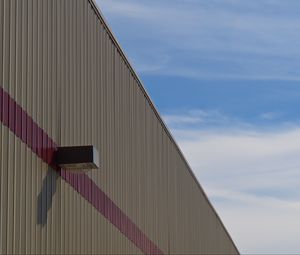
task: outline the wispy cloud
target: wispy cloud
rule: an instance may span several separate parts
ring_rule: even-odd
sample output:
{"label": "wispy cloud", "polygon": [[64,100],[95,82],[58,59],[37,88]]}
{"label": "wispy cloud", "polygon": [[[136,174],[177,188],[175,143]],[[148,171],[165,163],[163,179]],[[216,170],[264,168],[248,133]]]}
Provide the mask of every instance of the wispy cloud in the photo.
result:
{"label": "wispy cloud", "polygon": [[[210,1],[138,1],[134,0],[120,1],[97,0],[107,15],[138,71],[142,73],[147,73],[148,69],[144,68],[139,69],[139,66],[149,66],[151,74],[158,74],[210,79],[241,79],[246,78],[263,79],[300,80],[300,68],[298,59],[300,55],[300,34],[295,32],[300,29],[300,19],[295,11],[300,7],[299,2],[295,1],[234,1],[230,0]],[[157,59],[164,55],[165,61],[157,65]],[[151,57],[145,58],[145,53],[151,51]],[[125,30],[123,26],[132,27]],[[153,71],[153,66],[159,67]]]}
{"label": "wispy cloud", "polygon": [[222,219],[242,253],[252,254],[299,253],[300,247],[298,240],[300,233],[300,222],[298,218],[300,210],[300,192],[298,188],[300,184],[300,127],[284,129],[262,129],[252,126],[244,129],[243,125],[234,127],[226,124],[224,129],[220,128],[216,129],[191,129],[186,122],[181,126],[173,126],[172,131],[198,179],[211,199]]}
{"label": "wispy cloud", "polygon": [[[216,209],[221,213],[221,216],[231,234],[239,247],[242,254],[299,254],[300,249],[298,239],[300,226],[299,221],[300,205],[299,201],[288,201],[281,199],[275,199],[270,197],[256,196],[251,196],[234,192],[229,192],[222,190],[211,190],[218,198],[215,202]],[[224,201],[220,201],[223,197]]]}
{"label": "wispy cloud", "polygon": [[203,110],[196,109],[178,113],[173,113],[165,114],[162,116],[164,120],[168,126],[174,129],[181,128],[186,128],[193,129],[198,128],[217,127],[219,126],[223,128],[226,126],[230,125],[231,128],[233,125],[246,126],[248,125],[246,123],[242,123],[235,119],[224,114],[217,110]]}
{"label": "wispy cloud", "polygon": [[[234,88],[228,91],[216,89],[216,85],[209,90],[210,80],[207,86],[202,86],[205,97],[199,97],[203,102],[199,108],[203,106],[214,110],[173,110],[166,112],[163,116],[196,174],[242,253],[252,254],[271,253],[300,253],[300,245],[298,241],[300,233],[299,215],[300,211],[300,126],[296,111],[299,100],[299,91],[295,82],[288,87],[283,81],[300,81],[300,34],[296,32],[300,29],[300,0],[269,0],[251,1],[229,0],[171,0],[167,1],[155,0],[97,0],[113,29],[136,69],[143,75],[164,77],[162,84],[169,78],[169,91],[174,84],[173,80],[180,80],[180,86],[191,89],[190,97],[194,90],[190,88],[201,83],[201,79],[221,81],[219,87],[235,83]],[[248,88],[254,84],[253,80],[264,80],[259,84],[255,84],[255,93]],[[245,85],[242,89],[237,89],[245,80],[253,82]],[[176,96],[176,100],[183,100],[189,109],[191,105],[182,98]],[[281,86],[274,86],[273,80],[280,81]],[[184,77],[195,80],[192,86]],[[258,85],[266,86],[270,89],[261,90]],[[223,101],[211,104],[211,99]],[[193,105],[197,105],[198,98],[194,98]]]}
{"label": "wispy cloud", "polygon": [[264,112],[266,113],[262,113],[260,117],[265,120],[273,120],[278,118],[282,116],[282,113],[278,112]]}
{"label": "wispy cloud", "polygon": [[[255,116],[256,118],[252,118],[252,122],[246,122],[246,119],[242,120],[239,118],[226,114],[219,110],[208,110],[192,109],[185,111],[187,110],[166,113],[162,115],[165,122],[169,127],[178,132],[181,130],[184,130],[186,135],[188,130],[193,131],[198,130],[202,132],[206,130],[215,131],[219,130],[223,131],[225,130],[238,132],[242,129],[244,133],[247,132],[252,132],[256,126],[256,122],[260,122],[261,129],[263,128],[268,130],[273,129],[277,130],[280,129],[293,128],[298,125],[296,123],[280,122],[278,119],[284,115],[280,112],[264,112]],[[275,124],[274,121],[278,121]]]}

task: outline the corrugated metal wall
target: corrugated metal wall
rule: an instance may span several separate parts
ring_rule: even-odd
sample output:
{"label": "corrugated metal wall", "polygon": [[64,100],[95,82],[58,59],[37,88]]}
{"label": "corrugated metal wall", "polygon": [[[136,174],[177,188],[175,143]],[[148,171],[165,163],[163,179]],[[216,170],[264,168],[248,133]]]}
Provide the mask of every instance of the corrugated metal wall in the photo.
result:
{"label": "corrugated metal wall", "polygon": [[[142,253],[142,249],[136,245],[101,213],[63,178],[38,156],[48,144],[35,151],[26,143],[39,127],[58,145],[75,145],[94,144],[99,150],[102,164],[101,169],[91,171],[87,174],[107,195],[163,253],[180,254],[194,253],[229,254],[238,253],[233,243],[162,122],[136,76],[91,0],[0,0],[0,86],[2,90],[0,97],[1,116],[0,135],[0,253],[70,253],[74,254],[95,253],[131,254]],[[20,106],[37,125],[30,128],[25,120],[12,110]],[[33,137],[31,142],[39,145],[39,138]]]}

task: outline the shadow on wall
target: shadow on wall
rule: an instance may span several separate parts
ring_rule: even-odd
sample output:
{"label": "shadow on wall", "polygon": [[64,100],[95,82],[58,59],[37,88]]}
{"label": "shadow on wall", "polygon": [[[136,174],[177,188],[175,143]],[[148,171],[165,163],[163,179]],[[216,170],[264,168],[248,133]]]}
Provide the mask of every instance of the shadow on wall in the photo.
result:
{"label": "shadow on wall", "polygon": [[52,203],[53,197],[56,191],[57,181],[57,180],[59,176],[57,172],[49,167],[47,173],[46,177],[43,179],[42,188],[42,189],[37,198],[37,224],[44,226],[47,222],[47,214],[52,205]]}

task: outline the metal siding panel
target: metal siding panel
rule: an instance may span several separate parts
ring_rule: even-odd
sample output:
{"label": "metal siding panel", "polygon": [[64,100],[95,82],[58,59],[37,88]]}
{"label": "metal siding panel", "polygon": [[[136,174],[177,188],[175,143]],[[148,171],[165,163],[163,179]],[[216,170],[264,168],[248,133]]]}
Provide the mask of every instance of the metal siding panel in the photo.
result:
{"label": "metal siding panel", "polygon": [[[4,40],[0,42],[1,72],[1,86],[10,94],[2,93],[1,130],[1,183],[0,204],[8,209],[0,212],[1,252],[56,253],[136,253],[140,252],[153,253],[159,252],[151,241],[166,253],[223,251],[227,249],[235,251],[217,216],[191,174],[187,165],[163,124],[149,99],[110,32],[95,11],[90,1],[30,0],[23,2],[5,0],[0,2],[0,12],[3,25],[0,30]],[[61,145],[94,143],[100,150],[102,161],[101,171],[93,171],[86,176],[79,177],[63,172],[57,180],[46,178],[50,170],[47,165],[48,159],[45,148],[52,145],[48,136]],[[42,208],[37,210],[37,198],[40,193],[45,182],[47,192],[55,196],[42,198]],[[37,224],[36,220],[39,212],[47,215],[47,222],[45,226]],[[93,185],[94,181],[113,201],[110,200]],[[25,146],[17,137],[21,138],[30,148]],[[100,210],[107,219],[100,215]],[[197,217],[201,213],[204,218]]]}
{"label": "metal siding panel", "polygon": [[[14,159],[15,163],[14,180],[14,211],[13,215],[14,219],[14,230],[13,249],[14,253],[20,253],[20,235],[19,237],[21,223],[20,222],[19,211],[20,213],[20,190],[21,182],[20,175],[18,172],[21,167],[21,155],[20,140],[16,138],[21,136],[20,107],[15,103],[15,135],[16,133],[15,142],[15,148]],[[20,2],[17,2],[16,5],[16,70],[15,74],[16,78],[16,87],[15,96],[16,100],[21,101],[21,69],[22,65],[21,52],[21,45],[22,39],[20,38],[22,34],[21,30],[22,28],[21,24],[22,18],[22,7]]]}
{"label": "metal siding panel", "polygon": [[[32,101],[30,95],[32,90],[33,76],[33,72],[32,68],[33,64],[33,0],[28,0],[27,5],[27,17],[25,22],[27,22],[26,34],[27,36],[27,41],[24,45],[23,49],[27,52],[26,57],[26,62],[24,58],[24,66],[28,68],[24,75],[24,80],[27,84],[27,90],[25,90],[24,98],[25,99],[23,104],[28,113],[31,111],[31,103]],[[32,209],[31,200],[32,167],[32,161],[30,149],[26,147],[25,156],[25,161],[26,163],[24,171],[26,171],[25,183],[24,187],[26,196],[24,200],[26,201],[25,208],[25,233],[26,233],[23,237],[25,240],[25,253],[32,253],[33,251],[31,239],[32,234],[31,227],[31,213]],[[29,125],[30,121],[26,121],[26,127],[24,119],[27,119],[27,114],[23,113],[22,125],[24,130],[23,135],[24,140],[27,144],[31,143],[31,126]]]}
{"label": "metal siding panel", "polygon": [[[1,87],[0,88],[0,108],[1,106],[0,111],[0,120],[2,123],[3,108],[3,91]],[[1,194],[0,192],[0,196],[1,198]]]}
{"label": "metal siding panel", "polygon": [[8,186],[7,179],[7,173],[6,169],[8,169],[8,155],[7,157],[8,152],[7,147],[8,149],[8,133],[7,128],[1,125],[1,137],[1,144],[1,159],[2,157],[1,164],[1,208],[5,208],[1,210],[1,230],[0,228],[1,234],[1,245],[2,249],[1,252],[3,253],[7,253],[7,203],[8,199],[7,197],[8,193],[7,186]]}
{"label": "metal siding panel", "polygon": [[[14,231],[14,184],[15,161],[14,160],[15,140],[15,136],[9,132],[8,135],[8,162],[7,169],[9,169],[7,176],[7,186],[8,184],[7,193],[7,253],[13,253],[14,251],[13,247]],[[16,45],[15,36],[15,16],[16,18],[15,9],[15,1],[10,1],[10,11],[9,28],[10,32],[9,43],[9,53],[8,60],[9,58],[8,66],[9,64],[8,84],[8,91],[14,98],[15,94],[15,43]],[[8,98],[8,102],[7,104],[9,108],[8,115],[8,127],[14,130],[14,101],[10,98]]]}
{"label": "metal siding panel", "polygon": [[[0,68],[1,66],[0,73],[0,78],[1,88],[3,85],[3,64],[4,54],[3,50],[4,44],[4,15],[5,17],[4,10],[4,1],[0,1],[0,34],[3,36],[0,39]],[[2,109],[2,106],[1,107]]]}
{"label": "metal siding panel", "polygon": [[[2,156],[3,147],[2,128],[2,124],[0,124],[0,148],[0,208],[5,208],[4,205],[3,197],[5,193],[5,192],[3,189],[3,185],[4,179],[3,181],[4,173],[4,168],[2,167],[3,163],[2,163],[4,160]],[[3,221],[2,219],[3,215],[3,211],[1,209],[0,214],[0,252],[3,253],[4,253],[3,241],[2,237],[4,233]],[[2,92],[2,88],[0,87],[0,120],[2,123],[2,111],[3,107],[2,104],[2,97],[3,93]],[[0,2],[0,16],[2,13],[2,9],[3,7]],[[2,70],[0,70],[0,73],[2,73]],[[2,59],[0,59],[1,63],[2,61]],[[0,50],[1,52],[1,48]]]}

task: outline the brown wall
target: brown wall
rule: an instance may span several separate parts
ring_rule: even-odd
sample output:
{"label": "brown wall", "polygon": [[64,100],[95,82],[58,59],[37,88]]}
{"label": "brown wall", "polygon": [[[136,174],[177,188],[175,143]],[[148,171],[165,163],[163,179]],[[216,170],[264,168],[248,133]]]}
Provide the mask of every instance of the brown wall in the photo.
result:
{"label": "brown wall", "polygon": [[[192,253],[233,254],[238,253],[232,241],[169,133],[162,122],[136,75],[92,2],[87,0],[0,0],[0,87],[12,97],[45,132],[58,145],[77,145],[94,144],[100,152],[101,169],[90,171],[89,176],[163,253],[188,254]],[[135,245],[100,213],[67,182],[24,143],[2,118],[0,131],[0,253],[131,253],[141,253],[140,249]],[[6,106],[2,102],[2,113]]]}

